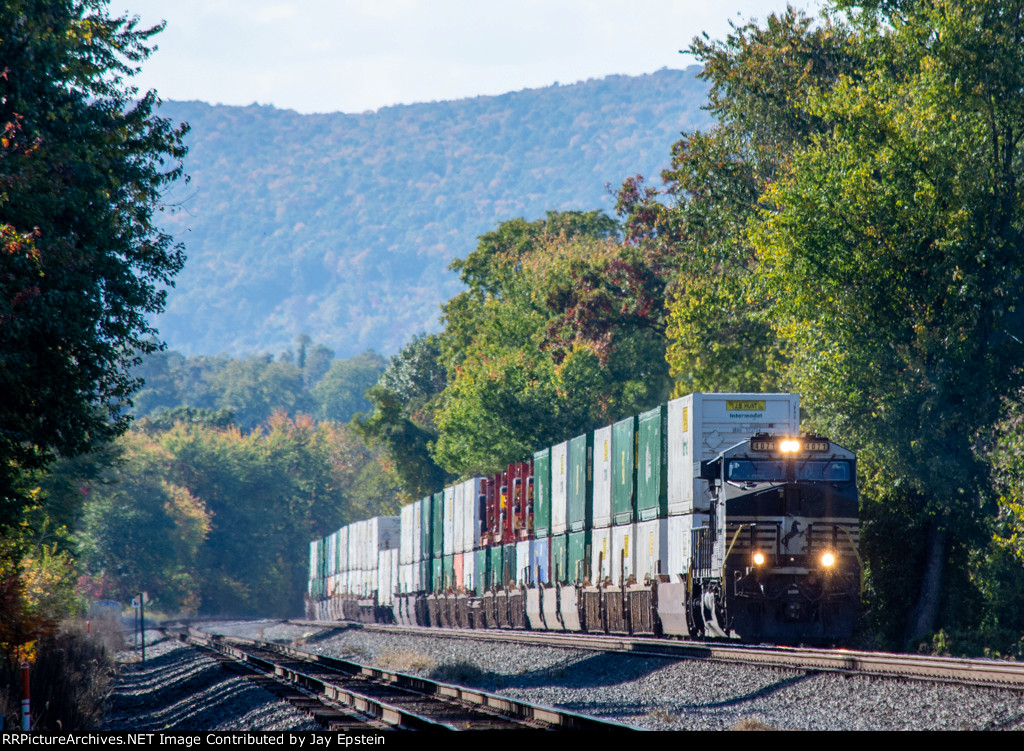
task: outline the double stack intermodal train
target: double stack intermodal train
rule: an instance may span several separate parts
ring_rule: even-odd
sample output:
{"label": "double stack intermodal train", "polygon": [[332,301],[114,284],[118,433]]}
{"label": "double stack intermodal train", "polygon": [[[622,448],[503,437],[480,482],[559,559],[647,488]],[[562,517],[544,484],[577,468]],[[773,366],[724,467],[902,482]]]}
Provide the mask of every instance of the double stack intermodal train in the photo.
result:
{"label": "double stack intermodal train", "polygon": [[402,508],[401,517],[381,517],[352,524],[311,543],[307,617],[323,620],[348,619],[437,627],[553,630],[665,636],[728,637],[786,643],[842,640],[850,635],[857,617],[861,576],[855,454],[824,437],[800,434],[798,394],[696,393],[537,452],[491,476],[468,479]]}

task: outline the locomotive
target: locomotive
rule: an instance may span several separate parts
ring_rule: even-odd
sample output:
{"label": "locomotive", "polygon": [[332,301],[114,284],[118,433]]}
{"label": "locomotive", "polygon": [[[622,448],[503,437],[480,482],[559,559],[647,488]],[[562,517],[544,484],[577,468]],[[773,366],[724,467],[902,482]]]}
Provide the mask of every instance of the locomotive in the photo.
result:
{"label": "locomotive", "polygon": [[735,635],[758,641],[792,642],[846,638],[850,634],[857,617],[861,563],[857,547],[858,515],[854,453],[822,437],[813,435],[796,438],[760,434],[730,448],[711,461],[702,463],[701,476],[710,483],[713,502],[709,525],[696,531],[690,568],[690,586],[686,594],[692,622],[700,632],[712,636]]}
{"label": "locomotive", "polygon": [[683,637],[725,637],[782,643],[839,642],[851,635],[857,617],[861,573],[855,455],[821,435],[799,436],[799,397],[794,394],[692,394],[545,449],[493,475],[469,479],[404,507],[400,517],[381,517],[352,524],[311,543],[307,617],[319,620],[349,619],[426,626],[552,630]]}

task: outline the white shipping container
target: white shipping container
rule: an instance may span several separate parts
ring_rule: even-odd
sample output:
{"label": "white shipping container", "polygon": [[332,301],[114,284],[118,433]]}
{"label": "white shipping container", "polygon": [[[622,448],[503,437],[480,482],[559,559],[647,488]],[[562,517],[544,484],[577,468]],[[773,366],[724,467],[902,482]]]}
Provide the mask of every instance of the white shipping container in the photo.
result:
{"label": "white shipping container", "polygon": [[475,571],[475,562],[476,556],[471,551],[463,556],[463,580],[462,585],[465,590],[470,591],[475,591],[476,584]]}
{"label": "white shipping container", "polygon": [[665,574],[669,572],[668,550],[669,546],[669,527],[667,518],[636,522],[636,577],[638,582],[643,583],[648,576],[653,580],[660,574]]}
{"label": "white shipping container", "polygon": [[349,556],[349,547],[350,525],[341,528],[337,533],[338,541],[337,553],[338,559],[338,571],[343,572],[348,571],[350,567]]}
{"label": "white shipping container", "polygon": [[376,605],[385,605],[389,604],[387,590],[390,589],[386,586],[390,579],[390,564],[391,560],[390,551],[386,550],[378,551],[377,580],[379,586],[376,591]]}
{"label": "white shipping container", "polygon": [[534,540],[524,540],[515,543],[516,557],[516,569],[514,578],[517,583],[532,584],[535,578],[534,572],[531,571],[531,567],[533,558],[533,550]]}
{"label": "white shipping container", "polygon": [[376,602],[378,606],[390,607],[394,601],[393,595],[398,586],[399,567],[398,560],[398,549],[393,547],[388,549],[383,549],[378,552],[378,567],[375,575],[374,588],[376,592]]}
{"label": "white shipping container", "polygon": [[395,547],[389,549],[387,552],[390,558],[390,575],[387,588],[388,596],[388,606],[394,603],[394,594],[399,590],[398,577],[399,579],[398,549]]}
{"label": "white shipping container", "polygon": [[408,504],[403,506],[400,512],[401,527],[400,536],[399,557],[400,565],[407,565],[413,562],[414,543],[413,545],[414,529],[413,516],[417,510],[415,504]]}
{"label": "white shipping container", "polygon": [[568,484],[568,459],[567,454],[568,442],[563,442],[551,448],[551,472],[552,476],[551,489],[552,506],[551,513],[551,536],[563,534],[567,531],[568,498],[567,488]]}
{"label": "white shipping container", "polygon": [[[376,546],[374,543],[375,533],[375,526],[372,519],[368,520],[363,520],[360,524],[360,541],[359,568],[361,572],[367,572],[372,570],[376,571],[377,553]],[[361,588],[365,588],[365,582],[362,583]],[[365,595],[365,590],[360,593]]]}
{"label": "white shipping container", "polygon": [[378,551],[398,548],[400,540],[401,517],[375,517],[361,523],[363,527],[361,542],[362,548],[361,560],[365,571],[376,571],[378,564]]}
{"label": "white shipping container", "polygon": [[668,520],[669,549],[668,564],[668,571],[673,581],[681,581],[680,577],[684,577],[689,568],[691,558],[692,530],[709,524],[709,515],[699,513],[670,516]]}
{"label": "white shipping container", "polygon": [[422,525],[423,499],[414,502],[413,523],[413,562],[416,563],[422,560]]}
{"label": "white shipping container", "polygon": [[762,432],[778,435],[796,435],[799,431],[799,395],[787,393],[762,394],[752,393],[696,393],[668,402],[668,514],[673,515],[709,511],[710,497],[706,481],[700,479],[700,462],[712,459],[723,450]]}
{"label": "white shipping container", "polygon": [[608,426],[594,431],[593,491],[593,528],[611,527],[612,519],[612,484],[611,445],[612,427]]}
{"label": "white shipping container", "polygon": [[[354,568],[361,573],[369,570],[369,555],[370,547],[369,543],[370,529],[370,525],[369,520],[361,520],[355,524],[356,530],[355,559]],[[360,577],[359,590],[359,594],[362,595],[363,582],[362,577]]]}
{"label": "white shipping container", "polygon": [[591,579],[592,583],[596,584],[611,576],[611,552],[612,546],[611,527],[605,527],[592,529]]}
{"label": "white shipping container", "polygon": [[413,582],[414,574],[415,564],[399,564],[399,572],[398,591],[404,594],[415,591]]}
{"label": "white shipping container", "polygon": [[348,546],[349,564],[349,572],[360,572],[366,569],[365,557],[366,523],[364,519],[349,525],[349,542]]}
{"label": "white shipping container", "polygon": [[337,538],[337,532],[327,535],[327,567],[325,573],[328,576],[333,576],[336,572],[336,562],[337,556],[336,552]]}
{"label": "white shipping container", "polygon": [[456,553],[464,552],[465,514],[465,505],[464,501],[465,493],[465,482],[460,482],[454,486],[453,515],[453,522],[452,526],[453,534],[453,551]]}
{"label": "white shipping container", "polygon": [[452,555],[455,553],[454,534],[454,487],[446,487],[443,492],[443,517],[442,521],[443,531],[443,555]]}
{"label": "white shipping container", "polygon": [[626,580],[636,572],[636,523],[612,526],[611,555],[611,575],[613,583],[617,585]]}
{"label": "white shipping container", "polygon": [[472,552],[479,546],[480,540],[481,514],[480,516],[481,507],[485,494],[485,478],[474,478],[464,483],[464,495],[463,499],[464,505],[462,547],[458,552]]}

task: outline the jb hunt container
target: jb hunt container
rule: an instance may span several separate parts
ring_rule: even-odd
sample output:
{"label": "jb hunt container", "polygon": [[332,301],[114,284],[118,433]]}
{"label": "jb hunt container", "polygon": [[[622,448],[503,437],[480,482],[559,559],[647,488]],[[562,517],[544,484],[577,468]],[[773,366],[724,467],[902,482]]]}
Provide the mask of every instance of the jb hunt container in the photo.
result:
{"label": "jb hunt container", "polygon": [[722,394],[694,393],[672,401],[667,404],[668,442],[668,514],[675,515],[709,511],[710,497],[707,482],[700,479],[700,462],[714,458],[720,452],[761,432],[777,435],[797,435],[799,431],[799,395],[786,393],[767,394],[745,393],[728,393]]}

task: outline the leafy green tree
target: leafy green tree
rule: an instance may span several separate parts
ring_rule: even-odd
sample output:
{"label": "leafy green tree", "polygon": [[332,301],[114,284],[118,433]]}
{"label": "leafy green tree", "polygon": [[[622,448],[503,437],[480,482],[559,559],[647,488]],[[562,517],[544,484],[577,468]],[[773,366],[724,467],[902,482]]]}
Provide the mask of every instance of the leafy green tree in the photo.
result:
{"label": "leafy green tree", "polygon": [[443,390],[446,384],[446,374],[440,359],[441,353],[439,337],[435,335],[419,334],[392,358],[378,381],[379,385],[405,403],[413,421],[425,429],[433,429],[433,421],[428,407]]}
{"label": "leafy green tree", "polygon": [[163,309],[166,289],[185,261],[183,251],[152,220],[164,189],[181,174],[184,130],[155,115],[157,99],[153,91],[139,97],[129,80],[150,52],[150,39],[161,27],[140,31],[130,19],[110,17],[102,0],[13,0],[0,7],[0,268],[0,484],[0,527],[11,523],[26,495],[18,480],[24,471],[45,466],[57,452],[73,456],[123,431],[127,423],[124,408],[139,383],[125,373],[138,355],[157,349],[147,317]]}
{"label": "leafy green tree", "polygon": [[436,437],[435,433],[417,424],[408,411],[408,404],[404,402],[393,392],[379,385],[372,387],[366,394],[374,409],[370,415],[356,415],[352,424],[359,435],[372,444],[381,448],[387,459],[384,467],[400,488],[402,501],[408,501],[439,490],[450,478],[449,474],[435,462],[430,451],[430,445]]}
{"label": "leafy green tree", "polygon": [[318,417],[346,424],[357,412],[366,412],[371,406],[365,395],[367,390],[376,384],[387,362],[374,352],[369,351],[359,356],[346,360],[336,360],[311,391],[317,406]]}
{"label": "leafy green tree", "polygon": [[304,361],[300,362],[299,366],[303,371],[304,381],[308,389],[314,388],[329,371],[334,360],[334,351],[325,345],[317,344],[307,352]]}
{"label": "leafy green tree", "polygon": [[284,410],[292,414],[312,412],[313,405],[304,386],[302,371],[293,363],[284,361],[271,361],[268,356],[250,356],[229,360],[224,368],[215,375],[210,384],[218,408],[228,410],[234,415],[235,423],[243,430],[251,430],[268,420],[275,410]]}
{"label": "leafy green tree", "polygon": [[173,462],[170,453],[151,438],[133,431],[122,440],[123,458],[115,473],[90,484],[79,538],[87,576],[107,581],[110,588],[105,595],[125,602],[138,591],[147,591],[154,599],[156,606],[171,611],[181,610],[195,612],[199,604],[197,594],[200,572],[199,554],[210,528],[210,516],[205,506],[184,487],[169,482],[166,469]]}
{"label": "leafy green tree", "polygon": [[1021,140],[1024,135],[1024,6],[988,0],[957,3],[931,2],[849,4],[855,43],[867,52],[859,76],[842,75],[831,87],[809,90],[800,108],[827,125],[810,144],[794,152],[778,182],[766,192],[763,219],[752,235],[761,261],[760,274],[777,331],[785,338],[794,362],[790,372],[818,426],[855,444],[867,459],[869,488],[903,487],[906,494],[917,497],[916,510],[927,541],[918,568],[923,576],[904,635],[909,645],[937,630],[940,604],[955,605],[960,588],[944,585],[988,535],[988,467],[977,451],[977,435],[1000,419],[1004,398],[1020,389],[1024,351],[1024,262]]}
{"label": "leafy green tree", "polygon": [[990,453],[999,500],[1001,528],[995,540],[1024,566],[1024,400],[1019,395],[1011,400],[1007,415],[996,428],[993,441],[995,445]]}
{"label": "leafy green tree", "polygon": [[438,398],[446,384],[444,369],[440,362],[440,347],[437,335],[419,334],[391,358],[375,385],[365,393],[373,412],[355,417],[352,424],[360,436],[380,450],[385,458],[385,468],[392,481],[400,486],[403,502],[437,491],[451,478],[433,459],[429,447],[437,437],[435,413]]}
{"label": "leafy green tree", "polygon": [[616,222],[601,211],[582,212],[576,211],[557,212],[547,211],[545,218],[531,222],[520,217],[500,223],[497,229],[480,236],[477,249],[464,259],[455,259],[449,268],[460,273],[461,280],[468,286],[470,295],[475,298],[500,295],[503,285],[516,271],[522,260],[533,252],[537,243],[546,238],[584,236],[598,238],[610,238],[617,235],[618,229]]}
{"label": "leafy green tree", "polygon": [[[316,422],[309,416],[292,418],[278,411],[262,427],[244,433],[232,425],[224,426],[216,414],[177,410],[178,420],[159,423],[169,412],[143,422],[119,441],[123,459],[82,486],[87,500],[80,534],[82,566],[101,594],[123,597],[141,588],[152,592],[161,607],[209,613],[290,615],[301,612],[308,560],[299,554],[311,540],[352,521],[397,510],[397,487],[390,483],[380,456],[367,449],[348,426]],[[26,585],[40,578],[25,577]]]}
{"label": "leafy green tree", "polygon": [[533,450],[650,406],[664,398],[668,383],[664,355],[664,336],[658,324],[648,325],[643,308],[658,295],[644,286],[653,276],[634,273],[641,266],[629,263],[629,252],[613,239],[614,222],[599,214],[561,216],[553,214],[533,224],[516,220],[481,238],[481,249],[457,265],[470,289],[446,304],[442,351],[449,379],[437,413],[439,435],[433,450],[437,461],[455,475],[485,473],[530,454]]}
{"label": "leafy green tree", "polygon": [[717,117],[717,124],[706,131],[687,134],[673,146],[671,167],[663,173],[664,190],[653,189],[640,178],[627,179],[619,193],[618,210],[623,214],[626,238],[666,287],[661,316],[668,340],[667,357],[678,393],[703,390],[775,390],[783,383],[786,360],[784,347],[763,314],[768,302],[757,295],[751,284],[758,268],[754,250],[747,237],[746,226],[756,212],[759,196],[773,181],[790,153],[823,129],[823,121],[799,105],[810,91],[831,85],[839,74],[854,70],[858,59],[844,26],[826,22],[820,23],[792,9],[771,15],[763,26],[752,23],[734,29],[723,42],[712,42],[706,37],[695,39],[689,50],[705,65],[700,77],[710,82],[708,109]]}

